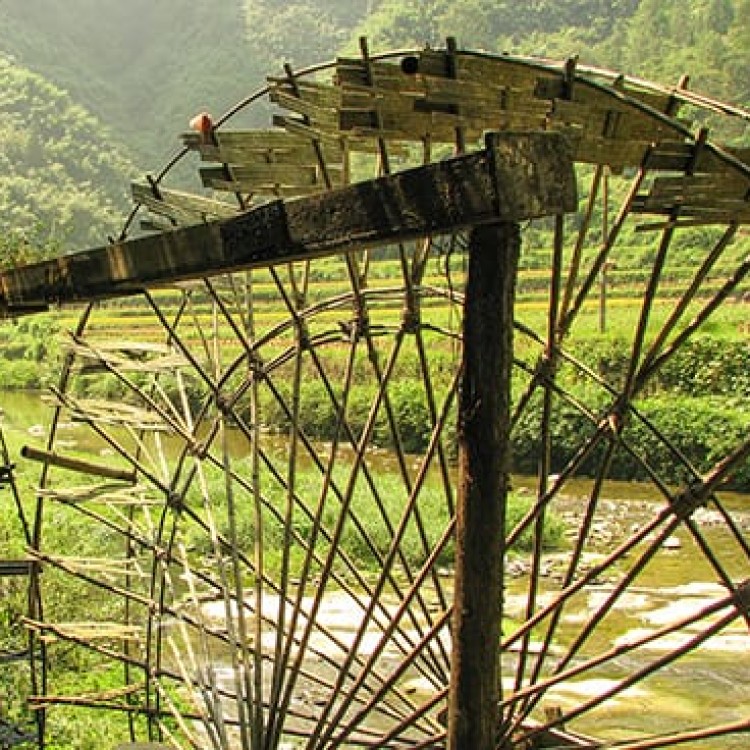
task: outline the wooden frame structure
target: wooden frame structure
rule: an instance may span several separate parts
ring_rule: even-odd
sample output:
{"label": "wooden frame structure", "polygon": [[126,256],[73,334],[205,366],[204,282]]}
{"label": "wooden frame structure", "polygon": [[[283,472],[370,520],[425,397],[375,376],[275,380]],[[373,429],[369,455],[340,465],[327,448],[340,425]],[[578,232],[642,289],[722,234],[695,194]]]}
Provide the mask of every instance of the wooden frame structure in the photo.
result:
{"label": "wooden frame structure", "polygon": [[[748,590],[750,551],[742,529],[717,493],[750,453],[746,440],[704,471],[693,467],[639,408],[638,398],[696,330],[744,283],[750,264],[740,262],[717,288],[704,289],[741,225],[750,220],[750,169],[743,149],[722,148],[678,118],[679,107],[750,120],[749,114],[679,88],[667,89],[579,65],[460,51],[451,39],[445,49],[371,55],[363,40],[360,58],[283,74],[202,133],[186,133],[180,159],[198,155],[201,190],[167,187],[172,166],[132,188],[137,207],[119,238],[104,247],[0,273],[0,307],[9,316],[86,303],[61,374],[48,441],[25,455],[44,464],[29,551],[33,570],[51,569],[119,602],[115,620],[60,622],[44,605],[43,581],[33,574],[29,626],[42,655],[38,714],[43,745],[47,710],[67,705],[126,714],[132,739],[181,747],[384,747],[435,748],[600,747],[576,725],[736,623],[750,625]],[[619,250],[623,227],[630,223],[657,242],[623,382],[608,382],[575,356],[571,342],[599,276]],[[684,532],[723,592],[693,613],[614,645],[597,643],[596,632],[611,623],[631,587],[657,564],[666,538]],[[662,501],[645,523],[611,548],[598,547],[595,531],[608,503],[603,493],[611,466],[621,453],[640,463]],[[513,309],[520,221],[545,217],[551,239],[546,320],[537,330],[519,320]],[[47,652],[61,641],[123,668],[123,689],[90,696],[62,696],[52,691]],[[530,509],[512,530],[507,519],[509,436],[535,408],[539,412],[537,480]],[[584,466],[592,477],[579,524],[553,591],[544,570],[546,518]],[[707,227],[714,231],[703,259],[655,331],[650,321],[674,236]],[[45,535],[49,507],[63,507],[120,544],[101,557],[48,546]],[[431,431],[413,468],[396,411],[399,371],[418,371]],[[96,301],[128,297],[147,311],[165,339],[116,341],[98,323]],[[679,725],[658,737],[628,727],[627,748],[668,747],[696,739],[741,736],[750,731],[747,715],[719,724]],[[545,698],[627,655],[645,655],[631,673],[610,678],[596,695],[543,710]],[[330,444],[316,444],[300,424],[304,385],[317,378],[335,426]],[[441,240],[469,248],[464,297],[447,277],[441,285],[425,282],[430,257],[441,251]],[[654,438],[686,471],[684,487],[667,487],[637,444],[636,426]],[[553,462],[555,411],[563,404],[584,421],[578,452],[559,465]],[[82,423],[116,461],[66,456],[59,425],[69,420]],[[525,533],[532,537],[522,605],[506,605],[509,560]],[[383,487],[370,465],[379,430],[396,446],[398,490]],[[263,97],[281,108],[269,130],[231,130],[224,124]],[[329,299],[315,297],[314,263],[336,257],[350,290]],[[371,275],[370,254],[386,245],[401,263],[400,289],[379,285]],[[345,635],[324,622],[327,597],[344,591],[359,620]],[[75,385],[98,376],[116,385],[128,398],[106,403],[80,395]],[[276,455],[261,420],[270,404],[290,423],[282,456]],[[570,611],[606,575],[610,591],[569,635]],[[383,571],[370,582],[343,543],[349,527]],[[564,372],[573,370],[601,393],[603,406],[589,408],[566,389]],[[374,395],[360,423],[351,402],[358,370],[374,381]],[[456,408],[462,471],[455,502],[447,433]],[[719,550],[694,518],[707,505],[718,515],[725,537]],[[442,340],[462,342],[462,361],[444,382],[439,352]],[[439,529],[424,524],[434,476],[448,517]],[[386,542],[363,520],[357,487],[363,485]],[[268,274],[271,301],[287,318],[263,323],[268,292],[254,273]],[[577,208],[575,168],[588,200],[574,228],[563,216]],[[447,589],[439,562],[455,540],[455,576]],[[435,300],[461,312],[464,328],[435,316]],[[608,195],[617,175],[627,184],[614,217]],[[422,545],[418,562],[408,561],[404,544],[409,533]],[[687,638],[653,658],[650,649],[672,635]],[[531,342],[536,355],[525,360],[513,348],[520,336]],[[306,489],[297,465],[310,462],[317,482]],[[127,238],[137,215],[154,234]],[[268,565],[270,537],[282,551],[278,569]],[[221,605],[220,624],[204,605],[206,597]],[[229,448],[232,433],[244,439],[240,458]],[[199,404],[187,384],[189,372],[198,382]],[[339,346],[347,365],[325,357]],[[391,493],[401,498],[395,511],[386,504]],[[87,481],[71,487],[70,473]]]}

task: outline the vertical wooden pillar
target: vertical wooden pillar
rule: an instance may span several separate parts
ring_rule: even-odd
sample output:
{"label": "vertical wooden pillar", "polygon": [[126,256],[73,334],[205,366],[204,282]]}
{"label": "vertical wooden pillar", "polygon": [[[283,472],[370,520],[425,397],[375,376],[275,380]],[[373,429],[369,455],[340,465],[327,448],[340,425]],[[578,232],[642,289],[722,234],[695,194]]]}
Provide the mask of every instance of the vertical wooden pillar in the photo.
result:
{"label": "vertical wooden pillar", "polygon": [[510,398],[513,328],[513,306],[520,242],[519,225],[514,222],[503,222],[475,228],[471,233],[464,316],[463,376],[459,406],[459,428],[460,472],[457,517],[452,666],[448,716],[448,750],[495,750],[499,724],[498,704],[502,694],[499,655],[503,601],[504,530],[508,490]]}

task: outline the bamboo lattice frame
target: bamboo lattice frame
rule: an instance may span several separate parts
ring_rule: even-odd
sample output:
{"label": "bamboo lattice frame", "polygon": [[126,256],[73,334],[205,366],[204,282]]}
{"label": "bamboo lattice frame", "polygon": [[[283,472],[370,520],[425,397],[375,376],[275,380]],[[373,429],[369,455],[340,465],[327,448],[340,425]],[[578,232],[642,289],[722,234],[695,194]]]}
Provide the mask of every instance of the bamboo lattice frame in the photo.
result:
{"label": "bamboo lattice frame", "polygon": [[[126,714],[132,739],[181,747],[443,747],[450,672],[451,577],[445,571],[454,533],[456,480],[451,449],[458,387],[463,303],[461,272],[435,276],[434,266],[464,249],[465,235],[427,236],[394,244],[401,271],[398,285],[378,279],[370,248],[335,256],[213,276],[133,292],[128,306],[149,322],[143,331],[112,328],[109,308],[87,305],[70,337],[46,446],[28,455],[45,464],[28,546],[37,566],[29,625],[40,649],[38,710],[42,738],[47,714],[64,705]],[[501,747],[670,747],[694,740],[726,743],[750,732],[747,701],[719,722],[668,715],[657,737],[641,724],[641,709],[623,710],[634,687],[647,691],[664,668],[685,663],[715,636],[748,637],[750,550],[745,530],[719,492],[729,476],[749,456],[750,440],[699,470],[678,453],[662,428],[639,410],[639,397],[728,298],[743,291],[749,263],[716,272],[740,226],[749,219],[750,169],[743,151],[723,149],[679,119],[679,108],[747,121],[748,114],[691,93],[562,63],[463,52],[450,42],[445,49],[371,56],[364,42],[361,57],[281,75],[218,121],[208,137],[187,134],[184,152],[161,173],[132,189],[138,206],[118,241],[124,242],[136,219],[161,232],[231,217],[265,201],[320,192],[478,148],[488,130],[560,131],[571,143],[587,202],[577,222],[554,220],[546,320],[541,326],[517,316],[513,430],[534,415],[539,465],[528,511],[505,538],[506,561],[524,560],[524,589],[509,600],[499,654],[503,679]],[[574,351],[583,310],[597,294],[602,271],[619,256],[623,229],[636,224],[654,247],[626,373],[619,382],[607,382]],[[695,577],[719,581],[708,602],[640,635],[608,641],[640,581],[658,579],[667,541],[677,533],[698,560]],[[597,539],[597,528],[618,509],[607,496],[610,468],[621,454],[635,460],[650,480],[657,498],[641,526],[609,546]],[[103,663],[122,664],[123,688],[81,697],[56,692],[53,650],[62,644],[82,649]],[[113,610],[84,623],[59,622],[45,588],[53,570],[77,580],[80,592],[107,591]],[[692,232],[709,239],[687,286],[669,299],[666,317],[655,314],[672,242]],[[576,507],[578,520],[568,551],[553,578],[545,567],[545,517],[570,511],[570,483],[584,469],[591,478]],[[398,395],[404,372],[420,382],[431,429],[420,455],[408,453]],[[59,504],[78,515],[102,549],[80,540],[52,549],[45,534]],[[311,380],[336,436],[323,445],[303,430],[299,414]],[[579,451],[559,464],[553,447],[562,407],[582,419]],[[104,455],[66,460],[60,424],[78,420]],[[644,433],[684,467],[684,486],[667,487],[640,440]],[[176,162],[198,155],[200,185],[217,191],[210,197],[167,185]],[[229,129],[249,108],[266,99],[280,107],[270,130]],[[3,300],[11,311],[42,308],[46,301],[24,296],[23,277],[4,275]],[[123,396],[104,402],[81,397],[79,385],[93,377]],[[593,402],[581,403],[563,385],[571,373],[589,384]],[[263,420],[269,409],[289,424],[284,436],[269,434]],[[345,280],[345,291],[329,295],[318,268]],[[376,574],[363,569],[352,551],[360,548],[378,561]],[[576,685],[607,676],[593,697],[575,692]],[[719,538],[697,520],[707,507],[721,530]],[[384,475],[378,440],[390,443],[394,456]],[[336,605],[351,612],[351,623],[328,622]],[[357,403],[362,382],[370,388],[367,403]],[[531,551],[520,553],[522,535],[531,534]]]}

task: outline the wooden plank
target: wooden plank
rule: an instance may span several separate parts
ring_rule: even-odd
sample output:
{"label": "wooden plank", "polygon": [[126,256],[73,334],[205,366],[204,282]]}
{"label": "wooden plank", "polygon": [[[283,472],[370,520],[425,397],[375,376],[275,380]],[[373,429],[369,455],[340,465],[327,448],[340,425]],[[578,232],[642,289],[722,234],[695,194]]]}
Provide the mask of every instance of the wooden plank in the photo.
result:
{"label": "wooden plank", "polygon": [[[459,52],[452,56],[455,79],[464,81],[485,82],[491,81],[496,84],[510,85],[521,89],[534,90],[539,80],[558,79],[562,76],[560,70],[536,61],[508,56],[492,56],[474,53],[465,53]],[[450,52],[436,50],[423,50],[417,57],[417,75],[448,78],[452,77],[449,66]]]}
{"label": "wooden plank", "polygon": [[100,575],[105,578],[114,579],[119,577],[128,576],[136,578],[150,578],[150,573],[147,569],[143,569],[135,558],[125,558],[101,557],[103,558],[37,555],[37,559],[41,562],[49,564],[77,575],[93,576]]}
{"label": "wooden plank", "polygon": [[[277,127],[282,128],[293,134],[309,139],[322,145],[324,150],[332,145],[345,144],[346,151],[362,153],[377,153],[379,145],[368,138],[358,138],[349,133],[327,129],[320,129],[307,123],[301,118],[282,115],[273,115],[273,122]],[[396,148],[399,153],[406,153],[405,149]],[[394,153],[392,145],[389,150]]]}
{"label": "wooden plank", "polygon": [[558,133],[501,134],[495,147],[306,198],[265,203],[234,218],[177,229],[153,236],[141,237],[0,272],[0,309],[11,315],[26,305],[76,302],[130,295],[147,288],[195,278],[353,250],[431,234],[445,233],[500,219],[516,220],[576,209],[576,181],[565,140]]}
{"label": "wooden plank", "polygon": [[98,484],[60,488],[37,488],[37,496],[68,505],[73,505],[89,503],[103,503],[110,505],[131,507],[164,506],[164,498],[148,497],[146,486],[127,484],[117,485],[110,483]]}
{"label": "wooden plank", "polygon": [[269,99],[280,106],[296,113],[308,116],[315,120],[326,117],[326,113],[334,113],[340,104],[341,91],[337,87],[326,85],[318,85],[300,81],[293,87],[287,83],[271,88],[269,92]]}
{"label": "wooden plank", "polygon": [[[314,185],[319,181],[319,167],[314,164],[258,164],[232,167],[230,171],[231,181],[251,185],[255,183],[266,184]],[[207,167],[200,170],[201,179],[204,185],[208,186],[217,181],[227,180],[226,171],[221,167]]]}
{"label": "wooden plank", "polygon": [[720,173],[656,177],[653,182],[649,194],[655,198],[671,198],[680,197],[687,199],[700,196],[702,200],[713,198],[717,200],[743,200],[750,189],[750,177],[744,176],[730,170],[726,170]]}
{"label": "wooden plank", "polygon": [[[195,150],[199,150],[203,160],[235,165],[262,163],[303,164],[316,163],[317,157],[315,146],[312,139],[296,135],[280,128],[256,131],[215,131],[216,143],[204,144],[199,139]],[[344,151],[340,141],[332,141],[323,147],[323,155],[327,163],[341,163],[344,157]]]}
{"label": "wooden plank", "polygon": [[[131,427],[137,430],[144,430],[160,432],[169,432],[173,430],[157,412],[124,403],[114,403],[110,401],[95,399],[77,399],[72,403],[68,403],[72,419],[104,425],[109,425]],[[176,367],[179,360],[175,360]],[[107,361],[103,356],[102,361]],[[115,476],[113,478],[125,478]]]}
{"label": "wooden plank", "polygon": [[336,81],[338,85],[344,88],[351,86],[364,86],[368,87],[373,85],[379,88],[395,90],[405,90],[412,82],[412,77],[403,73],[400,66],[400,59],[388,60],[372,60],[366,61],[361,58],[353,58],[339,57],[336,62]]}
{"label": "wooden plank", "polygon": [[679,103],[669,91],[665,90],[661,90],[647,89],[637,83],[625,78],[621,83],[609,84],[614,88],[629,97],[659,112],[666,113],[670,113],[674,116],[677,112]]}
{"label": "wooden plank", "polygon": [[[612,140],[601,137],[592,137],[579,131],[579,138],[571,138],[574,143],[575,160],[582,163],[608,165],[616,172],[626,167],[636,167],[640,166],[646,154],[653,144],[649,141]],[[570,132],[565,127],[564,132]]]}
{"label": "wooden plank", "polygon": [[237,213],[237,205],[215,200],[197,195],[176,190],[161,188],[156,193],[150,184],[136,182],[131,184],[131,190],[134,201],[160,216],[165,216],[181,224],[192,224],[208,220],[231,217]]}
{"label": "wooden plank", "polygon": [[[260,163],[256,164],[232,167],[228,178],[224,169],[220,167],[201,168],[200,173],[203,186],[225,190],[229,186],[235,186],[235,190],[246,192],[257,192],[262,188],[266,189],[278,186],[296,186],[305,187],[318,186],[321,190],[327,187],[320,166],[316,164],[305,164]],[[343,171],[340,165],[327,165],[326,173],[334,186],[341,185]]]}
{"label": "wooden plank", "polygon": [[[572,91],[574,100],[581,100],[591,95],[590,92],[596,91],[613,99],[619,99],[624,107],[633,108],[635,103],[639,104],[660,113],[665,113],[675,106],[675,101],[668,91],[647,89],[625,78],[605,78],[600,73],[588,71],[584,69],[574,77]],[[565,99],[568,92],[569,85],[563,75],[540,79],[536,91],[537,96],[549,99]]]}
{"label": "wooden plank", "polygon": [[74,353],[82,362],[79,372],[83,374],[89,374],[97,372],[110,372],[114,369],[124,372],[169,372],[173,373],[184,367],[188,366],[186,359],[179,354],[174,353],[158,357],[143,358],[133,356],[128,352],[121,353],[92,351],[91,347],[71,345],[67,350]]}
{"label": "wooden plank", "polygon": [[663,176],[654,180],[649,191],[636,197],[632,208],[635,213],[676,216],[681,219],[689,219],[695,224],[698,220],[707,224],[734,221],[745,223],[750,215],[750,175],[741,174],[731,169],[726,169],[722,172],[705,174]]}
{"label": "wooden plank", "polygon": [[499,113],[508,115],[525,114],[533,114],[541,118],[547,116],[551,109],[551,102],[526,97],[515,90],[486,87],[475,95],[471,91],[462,95],[457,92],[436,92],[430,86],[428,90],[410,93],[404,96],[396,96],[392,92],[382,93],[382,90],[347,90],[342,97],[341,111],[372,111],[408,114],[417,113],[427,114],[432,113],[469,114],[477,119],[481,118],[488,122],[487,130],[497,129],[491,126],[492,121]]}
{"label": "wooden plank", "polygon": [[[684,140],[663,139],[654,145],[653,151],[649,156],[648,166],[654,170],[681,172],[691,171],[695,173],[722,173],[730,180],[745,179],[750,173],[750,165],[739,159],[732,149],[726,149],[707,144],[698,147],[694,142]],[[739,156],[743,155],[740,149]]]}
{"label": "wooden plank", "polygon": [[227,180],[214,179],[209,182],[212,189],[218,191],[233,193],[238,191],[251,193],[254,198],[267,199],[289,199],[310,196],[318,194],[325,190],[326,186],[322,183],[306,185],[283,184],[269,184],[242,182]]}
{"label": "wooden plank", "polygon": [[666,216],[670,217],[668,221],[642,225],[636,227],[640,231],[662,229],[668,226],[676,227],[719,226],[724,226],[732,222],[739,224],[750,224],[750,208],[737,206],[725,208],[699,209],[694,207],[680,208],[678,217],[674,219],[675,207],[664,206],[660,209],[651,209],[647,211],[633,209],[635,213]]}
{"label": "wooden plank", "polygon": [[658,140],[662,138],[677,138],[681,132],[677,126],[666,121],[657,119],[636,109],[627,108],[622,102],[597,99],[592,99],[568,101],[564,100],[555,100],[554,107],[550,116],[553,121],[582,127],[586,133],[591,133],[595,136],[604,136],[614,139]]}
{"label": "wooden plank", "polygon": [[38,623],[27,621],[28,627],[40,633],[40,638],[46,642],[53,642],[59,640],[89,641],[103,639],[107,640],[142,641],[144,636],[142,629],[138,626],[109,621],[93,622]]}

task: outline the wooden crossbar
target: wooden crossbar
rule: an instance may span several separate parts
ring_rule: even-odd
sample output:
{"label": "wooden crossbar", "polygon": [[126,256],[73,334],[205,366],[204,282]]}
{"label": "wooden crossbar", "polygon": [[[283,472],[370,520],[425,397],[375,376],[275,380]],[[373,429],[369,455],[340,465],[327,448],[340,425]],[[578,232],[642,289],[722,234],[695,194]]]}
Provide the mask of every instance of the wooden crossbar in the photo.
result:
{"label": "wooden crossbar", "polygon": [[371,247],[432,234],[447,233],[498,220],[521,220],[571,211],[576,209],[576,182],[566,138],[556,133],[498,134],[496,144],[485,150],[305,198],[267,203],[227,220],[210,222],[131,240],[0,272],[0,312],[8,316],[22,313],[30,307],[120,297],[178,281]]}

